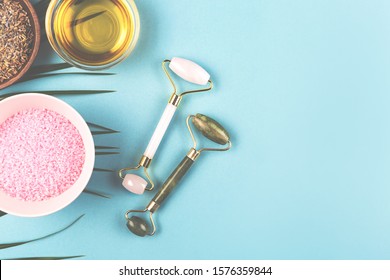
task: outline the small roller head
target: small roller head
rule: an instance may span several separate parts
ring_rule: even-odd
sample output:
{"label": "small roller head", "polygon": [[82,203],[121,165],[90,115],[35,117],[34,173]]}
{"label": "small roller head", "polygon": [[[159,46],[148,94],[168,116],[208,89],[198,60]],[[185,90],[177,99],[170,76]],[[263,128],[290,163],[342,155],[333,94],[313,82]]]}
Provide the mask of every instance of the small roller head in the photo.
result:
{"label": "small roller head", "polygon": [[229,133],[225,130],[223,126],[218,123],[218,122],[211,118],[201,114],[197,114],[196,116],[192,118],[192,121],[194,125],[202,134],[203,135],[210,140],[221,145],[224,145],[228,143],[230,139]]}
{"label": "small roller head", "polygon": [[124,178],[122,184],[126,189],[135,194],[143,194],[148,184],[146,180],[139,176],[134,174],[127,174]]}
{"label": "small roller head", "polygon": [[[156,230],[156,227],[153,218],[152,219],[153,214],[150,210],[146,209],[142,210],[128,210],[125,215],[125,217],[127,221],[127,228],[134,234],[138,236],[143,237],[147,235],[152,236],[153,236]],[[146,222],[148,221],[139,215],[144,215],[148,212],[149,216],[150,223]],[[131,217],[128,215],[132,214],[136,214],[134,213],[139,213],[136,215],[132,215]],[[154,211],[156,210],[155,208]]]}
{"label": "small roller head", "polygon": [[149,226],[147,223],[144,219],[137,216],[132,216],[129,220],[128,218],[127,225],[128,229],[134,234],[138,236],[143,237],[149,234],[150,231]]}

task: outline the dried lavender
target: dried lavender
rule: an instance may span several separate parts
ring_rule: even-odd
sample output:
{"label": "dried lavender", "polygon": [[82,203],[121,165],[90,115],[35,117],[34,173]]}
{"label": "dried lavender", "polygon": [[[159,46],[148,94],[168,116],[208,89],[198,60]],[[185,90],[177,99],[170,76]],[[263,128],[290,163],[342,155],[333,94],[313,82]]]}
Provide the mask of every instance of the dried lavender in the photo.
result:
{"label": "dried lavender", "polygon": [[32,26],[27,13],[22,6],[19,1],[11,0],[0,0],[0,84],[16,76],[27,62],[30,55],[31,55],[33,47],[33,39],[34,35]]}

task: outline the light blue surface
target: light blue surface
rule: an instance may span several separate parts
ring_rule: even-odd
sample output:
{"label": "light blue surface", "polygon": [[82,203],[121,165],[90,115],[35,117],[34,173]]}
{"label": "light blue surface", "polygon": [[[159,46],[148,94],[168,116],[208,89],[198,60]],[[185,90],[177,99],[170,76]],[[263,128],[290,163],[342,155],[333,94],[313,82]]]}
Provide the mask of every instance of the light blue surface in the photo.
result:
{"label": "light blue surface", "polygon": [[[140,41],[131,58],[109,71],[117,73],[115,77],[98,78],[78,76],[53,78],[26,83],[3,91],[59,89],[115,89],[118,93],[63,98],[77,109],[86,119],[122,131],[117,135],[95,137],[96,144],[121,146],[120,156],[100,157],[95,166],[116,169],[137,163],[144,150],[170,95],[171,88],[160,67],[162,59],[180,56],[194,60],[209,70],[215,83],[214,93],[190,96],[183,101],[151,167],[152,174],[160,185],[191,147],[191,141],[185,127],[185,116],[199,112],[212,116],[226,126],[232,136],[233,148],[230,152],[202,155],[179,187],[157,214],[158,233],[152,238],[138,238],[128,232],[123,215],[127,209],[143,208],[156,192],[136,197],[121,187],[121,181],[113,174],[95,173],[88,187],[112,195],[111,200],[83,194],[67,208],[49,216],[34,219],[5,216],[0,219],[1,242],[19,241],[49,233],[61,228],[82,214],[87,214],[78,224],[60,235],[34,243],[0,251],[0,258],[86,254],[85,259],[390,259],[390,134],[389,130],[390,86],[390,30],[390,1],[305,0],[233,1],[180,0],[137,0],[142,26]],[[47,45],[42,48],[37,64],[49,61],[60,61]]]}

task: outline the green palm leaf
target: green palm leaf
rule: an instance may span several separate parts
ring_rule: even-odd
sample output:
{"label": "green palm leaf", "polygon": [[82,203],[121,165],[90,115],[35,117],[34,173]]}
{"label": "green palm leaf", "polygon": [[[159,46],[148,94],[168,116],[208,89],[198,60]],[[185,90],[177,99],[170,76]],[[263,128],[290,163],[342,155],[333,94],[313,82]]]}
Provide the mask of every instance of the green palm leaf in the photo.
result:
{"label": "green palm leaf", "polygon": [[110,199],[111,197],[107,195],[94,191],[88,190],[89,189],[84,189],[83,192],[88,194],[95,195],[101,197]]}
{"label": "green palm leaf", "polygon": [[85,255],[78,255],[74,256],[69,256],[51,257],[32,257],[16,258],[2,259],[5,260],[59,260],[72,259],[76,258],[85,257]]}
{"label": "green palm leaf", "polygon": [[93,170],[99,172],[115,172],[115,170],[109,169],[98,168],[94,168]]}
{"label": "green palm leaf", "polygon": [[106,73],[86,72],[67,72],[65,73],[52,73],[33,75],[28,75],[22,78],[18,81],[15,84],[33,80],[38,79],[49,77],[52,77],[62,75],[76,75],[95,76],[108,76],[115,75],[115,73]]}
{"label": "green palm leaf", "polygon": [[39,18],[44,18],[46,11],[50,2],[50,0],[42,0],[40,1],[34,5],[35,10]]}
{"label": "green palm leaf", "polygon": [[112,134],[119,133],[119,131],[91,131],[92,135],[97,135]]}
{"label": "green palm leaf", "polygon": [[[97,94],[112,93],[116,91],[110,90],[54,90],[52,91],[35,91],[35,93],[38,93],[50,95],[74,95],[93,94]],[[31,91],[27,92],[14,92],[6,94],[0,96],[0,100],[4,99],[8,97],[20,94],[29,93],[33,92]]]}
{"label": "green palm leaf", "polygon": [[108,155],[112,155],[121,154],[119,152],[95,152],[96,157],[97,156]]}
{"label": "green palm leaf", "polygon": [[106,146],[95,146],[95,149],[99,150],[104,149],[120,149],[118,147]]}
{"label": "green palm leaf", "polygon": [[115,133],[119,133],[119,131],[114,130],[110,128],[105,127],[94,123],[88,122],[87,123],[88,125],[92,127],[98,128],[103,130],[108,131]]}
{"label": "green palm leaf", "polygon": [[56,64],[49,64],[39,65],[31,67],[27,74],[28,75],[33,75],[46,73],[56,71],[65,69],[73,67],[71,64],[67,63],[58,63]]}
{"label": "green palm leaf", "polygon": [[49,234],[45,236],[30,240],[26,241],[16,242],[12,243],[8,243],[0,244],[0,250],[12,247],[18,246],[29,243],[45,239],[60,233],[64,231],[72,226],[80,220],[85,214],[83,214],[75,220],[70,224],[62,229],[53,233]]}

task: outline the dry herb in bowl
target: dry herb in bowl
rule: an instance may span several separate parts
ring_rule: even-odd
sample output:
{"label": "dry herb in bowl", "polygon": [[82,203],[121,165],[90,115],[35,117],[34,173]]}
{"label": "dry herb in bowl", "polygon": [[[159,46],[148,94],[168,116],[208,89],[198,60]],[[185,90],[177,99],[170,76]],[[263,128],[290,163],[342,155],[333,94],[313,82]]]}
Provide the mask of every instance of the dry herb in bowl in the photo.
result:
{"label": "dry herb in bowl", "polygon": [[37,18],[32,6],[28,1],[0,0],[0,88],[3,88],[12,84],[26,72],[34,59],[38,50],[39,44],[39,23],[37,23]]}

